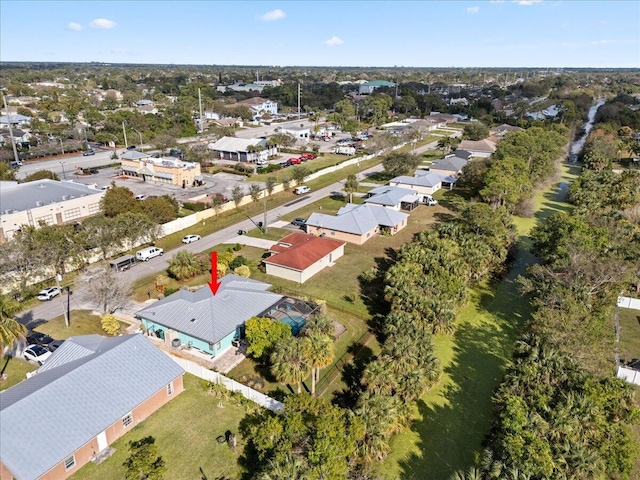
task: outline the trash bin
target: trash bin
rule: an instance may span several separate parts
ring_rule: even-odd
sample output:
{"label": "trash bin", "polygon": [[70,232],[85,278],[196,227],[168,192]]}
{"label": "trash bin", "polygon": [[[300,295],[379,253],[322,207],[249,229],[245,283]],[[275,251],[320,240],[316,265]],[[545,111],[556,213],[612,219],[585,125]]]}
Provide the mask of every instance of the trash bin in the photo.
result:
{"label": "trash bin", "polygon": [[176,338],[172,340],[172,346],[178,348],[176,347],[180,347],[181,343],[181,340],[178,338]]}

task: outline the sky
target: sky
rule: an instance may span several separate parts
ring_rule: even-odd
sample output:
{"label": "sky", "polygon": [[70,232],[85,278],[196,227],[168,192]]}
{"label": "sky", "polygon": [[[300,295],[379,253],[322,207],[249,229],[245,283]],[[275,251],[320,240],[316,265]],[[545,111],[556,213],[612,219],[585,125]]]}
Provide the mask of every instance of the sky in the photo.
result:
{"label": "sky", "polygon": [[0,4],[0,61],[91,62],[151,64],[252,65],[279,66],[458,67],[640,68],[640,1],[581,0],[401,1],[153,1],[24,1],[2,0]]}

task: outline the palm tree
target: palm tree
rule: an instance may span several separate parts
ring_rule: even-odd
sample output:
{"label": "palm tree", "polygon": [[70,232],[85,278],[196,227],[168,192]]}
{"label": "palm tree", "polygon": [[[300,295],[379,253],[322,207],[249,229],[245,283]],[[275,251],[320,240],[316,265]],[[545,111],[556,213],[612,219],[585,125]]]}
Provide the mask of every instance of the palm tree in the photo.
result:
{"label": "palm tree", "polygon": [[305,378],[307,378],[311,372],[311,367],[306,361],[304,345],[301,340],[293,338],[278,344],[271,356],[272,372],[278,381],[287,384],[297,383],[297,393],[301,393],[301,385]]}
{"label": "palm tree", "polygon": [[12,318],[20,309],[19,303],[11,299],[5,295],[0,295],[0,351],[3,351],[7,347],[11,348],[15,343],[25,338],[26,327]]}
{"label": "palm tree", "polygon": [[319,373],[320,369],[330,365],[333,361],[334,355],[333,341],[328,335],[318,332],[311,332],[309,335],[303,338],[307,362],[311,367],[311,380],[312,378],[311,394],[315,395],[316,384],[319,379]]}
{"label": "palm tree", "polygon": [[312,332],[316,332],[325,334],[335,338],[335,327],[334,322],[332,318],[325,314],[316,314],[308,319],[302,331],[302,335],[308,335]]}
{"label": "palm tree", "polygon": [[352,203],[353,201],[353,193],[358,191],[358,181],[355,174],[350,174],[346,179],[344,186],[344,190],[348,193],[349,193],[350,198],[349,202]]}
{"label": "palm tree", "polygon": [[196,255],[188,251],[184,250],[179,252],[172,257],[169,264],[168,272],[178,280],[182,280],[193,277],[203,272],[204,267],[202,262]]}
{"label": "palm tree", "polygon": [[446,155],[450,152],[452,147],[457,144],[457,142],[455,138],[449,136],[445,136],[440,139],[437,145],[438,148],[442,149],[444,154]]}

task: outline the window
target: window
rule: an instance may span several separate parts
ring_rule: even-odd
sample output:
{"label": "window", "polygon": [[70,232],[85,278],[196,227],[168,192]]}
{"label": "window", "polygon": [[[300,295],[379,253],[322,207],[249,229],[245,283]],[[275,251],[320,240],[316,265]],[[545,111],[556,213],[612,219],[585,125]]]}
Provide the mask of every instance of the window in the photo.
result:
{"label": "window", "polygon": [[37,225],[40,221],[41,221],[48,225],[52,225],[54,224],[53,215],[44,215],[46,216],[39,217],[35,219]]}
{"label": "window", "polygon": [[81,217],[80,207],[76,207],[78,208],[73,208],[65,210],[65,220],[67,221],[77,219]]}
{"label": "window", "polygon": [[100,212],[100,204],[98,203],[93,203],[95,204],[90,204],[88,205],[88,209],[90,214],[96,214]]}
{"label": "window", "polygon": [[167,386],[167,393],[168,395],[172,395],[173,391],[173,386],[171,381]]}
{"label": "window", "polygon": [[331,235],[334,236],[335,236],[335,231],[331,231]]}
{"label": "window", "polygon": [[72,456],[66,459],[64,463],[65,463],[65,467],[66,471],[67,471],[75,467],[75,458],[72,454]]}
{"label": "window", "polygon": [[219,350],[221,347],[221,346],[220,342],[217,342],[215,346],[217,347],[215,348]]}
{"label": "window", "polygon": [[132,413],[129,413],[123,417],[122,420],[123,427],[126,428],[131,425],[133,420],[132,417]]}

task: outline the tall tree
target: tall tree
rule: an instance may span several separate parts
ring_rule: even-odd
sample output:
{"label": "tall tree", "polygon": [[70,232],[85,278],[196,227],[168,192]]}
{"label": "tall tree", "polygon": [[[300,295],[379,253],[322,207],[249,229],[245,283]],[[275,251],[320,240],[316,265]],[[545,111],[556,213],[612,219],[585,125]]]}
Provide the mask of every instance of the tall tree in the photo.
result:
{"label": "tall tree", "polygon": [[6,295],[0,295],[0,351],[4,351],[5,348],[12,348],[15,343],[25,338],[26,327],[12,318],[20,309],[20,304]]}
{"label": "tall tree", "polygon": [[287,384],[296,384],[299,395],[302,390],[301,385],[311,372],[311,367],[308,363],[305,352],[305,346],[301,340],[293,337],[291,340],[281,342],[277,344],[271,356],[272,372],[279,382]]}
{"label": "tall tree", "polygon": [[303,338],[306,359],[311,368],[311,380],[312,378],[311,394],[315,396],[316,385],[319,380],[319,370],[329,365],[333,362],[334,354],[334,348],[332,339],[328,335],[317,332],[312,333]]}
{"label": "tall tree", "polygon": [[344,190],[349,194],[349,202],[352,203],[353,201],[353,193],[358,191],[359,184],[357,178],[355,174],[351,174],[347,176],[344,186]]}
{"label": "tall tree", "polygon": [[125,480],[162,480],[166,471],[165,462],[159,454],[157,446],[155,444],[155,438],[150,435],[139,440],[129,442],[129,456],[122,465],[126,468]]}

